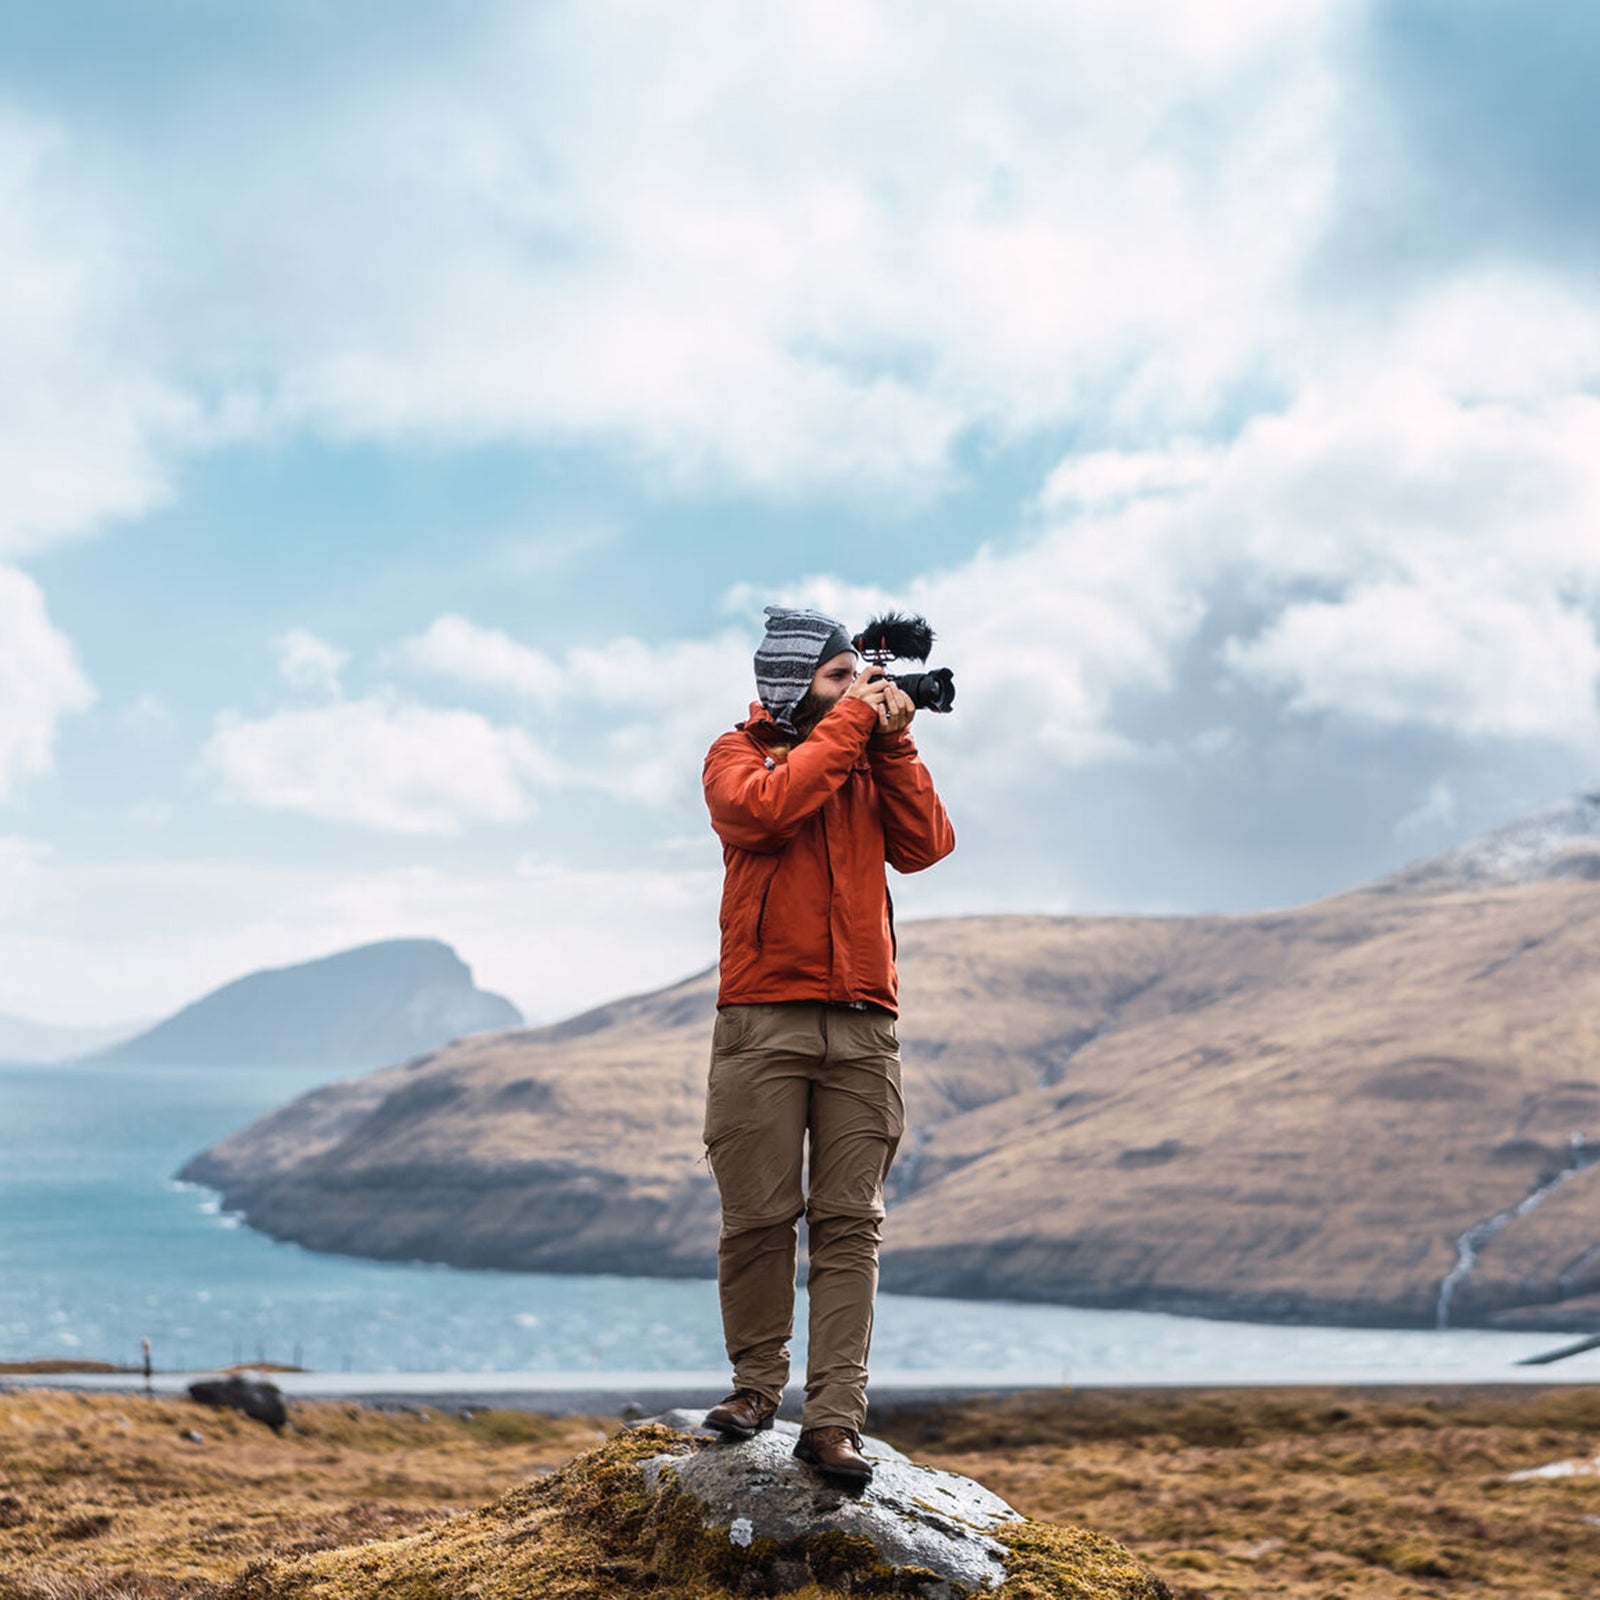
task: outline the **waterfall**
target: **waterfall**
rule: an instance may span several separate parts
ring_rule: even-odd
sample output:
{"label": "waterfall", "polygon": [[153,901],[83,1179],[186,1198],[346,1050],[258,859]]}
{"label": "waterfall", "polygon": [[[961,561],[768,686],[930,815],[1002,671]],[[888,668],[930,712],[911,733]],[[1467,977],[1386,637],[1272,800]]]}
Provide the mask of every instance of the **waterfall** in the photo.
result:
{"label": "waterfall", "polygon": [[1436,1307],[1436,1328],[1443,1329],[1450,1327],[1450,1312],[1455,1292],[1476,1266],[1479,1252],[1508,1224],[1531,1211],[1571,1177],[1600,1160],[1600,1147],[1592,1146],[1580,1131],[1570,1134],[1568,1163],[1551,1178],[1536,1187],[1517,1204],[1473,1226],[1458,1238],[1456,1264],[1441,1282]]}

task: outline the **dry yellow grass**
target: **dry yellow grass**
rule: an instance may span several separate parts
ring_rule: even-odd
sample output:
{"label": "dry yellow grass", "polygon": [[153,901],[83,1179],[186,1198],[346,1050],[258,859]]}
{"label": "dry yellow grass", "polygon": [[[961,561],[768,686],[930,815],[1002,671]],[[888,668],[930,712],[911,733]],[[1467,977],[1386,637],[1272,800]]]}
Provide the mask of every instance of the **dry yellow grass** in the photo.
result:
{"label": "dry yellow grass", "polygon": [[510,1484],[550,1470],[605,1437],[596,1421],[484,1410],[467,1422],[451,1414],[391,1412],[335,1403],[293,1405],[291,1430],[279,1437],[255,1422],[182,1399],[21,1389],[0,1396],[0,1596],[5,1600],[76,1600],[81,1597],[200,1595],[236,1575],[251,1560],[348,1544],[413,1530],[496,1497]]}
{"label": "dry yellow grass", "polygon": [[[1462,1600],[1589,1600],[1600,1582],[1600,1478],[1508,1483],[1510,1472],[1594,1451],[1600,1443],[1600,1389],[1539,1390],[1084,1392],[1033,1395],[875,1414],[874,1426],[917,1458],[982,1480],[1086,1560],[1083,1526],[1119,1542],[1184,1600],[1401,1600],[1446,1595]],[[269,1600],[380,1595],[418,1600],[465,1593],[474,1562],[487,1574],[521,1570],[541,1599],[644,1595],[673,1600],[719,1592],[714,1580],[675,1579],[621,1521],[623,1480],[604,1476],[653,1441],[620,1441],[597,1472],[555,1497],[529,1481],[595,1446],[617,1424],[484,1411],[469,1422],[436,1413],[387,1413],[338,1404],[296,1405],[295,1430],[279,1439],[258,1425],[180,1401],[28,1391],[0,1395],[0,1600]],[[1072,1592],[1018,1580],[1017,1596]],[[566,1513],[587,1503],[597,1513],[589,1523]]]}
{"label": "dry yellow grass", "polygon": [[[485,1411],[468,1422],[435,1414],[391,1414],[332,1404],[296,1406],[293,1431],[280,1438],[253,1423],[186,1403],[36,1391],[0,1397],[0,1600],[438,1600],[461,1594],[484,1600],[600,1600],[629,1593],[684,1600],[737,1591],[746,1554],[723,1539],[702,1536],[693,1506],[646,1501],[633,1463],[688,1441],[661,1428],[616,1433],[608,1443],[593,1421]],[[1091,1532],[1031,1526],[1017,1532],[1017,1576],[1009,1600],[1156,1600],[1161,1592],[1122,1549]],[[841,1537],[809,1552],[814,1566],[837,1574],[840,1587],[808,1587],[809,1599],[875,1591],[886,1576],[862,1541]],[[548,1478],[553,1460],[572,1457],[574,1447],[591,1447]],[[203,1444],[185,1437],[204,1428]]]}
{"label": "dry yellow grass", "polygon": [[1588,1600],[1600,1592],[1600,1478],[1508,1483],[1509,1473],[1600,1449],[1600,1389],[1356,1391],[1332,1388],[1248,1391],[1088,1391],[956,1404],[876,1419],[886,1435],[931,1464],[980,1479],[1030,1517],[1090,1525],[1126,1545],[1183,1600],[1401,1600],[1446,1595],[1462,1600]]}

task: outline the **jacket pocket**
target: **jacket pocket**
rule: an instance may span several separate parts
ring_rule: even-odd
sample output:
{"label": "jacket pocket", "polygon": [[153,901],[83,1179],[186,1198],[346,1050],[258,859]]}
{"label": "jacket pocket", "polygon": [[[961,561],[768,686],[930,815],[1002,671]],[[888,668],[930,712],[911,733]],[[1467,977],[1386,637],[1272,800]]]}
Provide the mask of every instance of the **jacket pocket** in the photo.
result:
{"label": "jacket pocket", "polygon": [[759,901],[753,936],[754,947],[759,951],[762,947],[764,919],[775,873],[768,880],[762,891]]}
{"label": "jacket pocket", "polygon": [[758,956],[762,949],[770,900],[784,859],[781,855],[758,858],[745,883],[741,885],[742,913],[741,920],[746,950]]}

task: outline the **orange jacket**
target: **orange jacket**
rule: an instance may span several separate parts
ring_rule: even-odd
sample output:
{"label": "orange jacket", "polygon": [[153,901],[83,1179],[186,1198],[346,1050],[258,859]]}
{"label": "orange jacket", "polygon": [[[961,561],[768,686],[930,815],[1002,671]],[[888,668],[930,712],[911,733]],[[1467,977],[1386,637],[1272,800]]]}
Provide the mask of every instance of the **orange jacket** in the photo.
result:
{"label": "orange jacket", "polygon": [[906,874],[931,866],[954,849],[954,832],[909,733],[878,735],[876,713],[859,698],[841,698],[803,741],[789,748],[765,709],[754,703],[748,720],[714,742],[704,763],[704,790],[713,826],[724,845],[725,878],[721,910],[720,1005],[796,1000],[869,1001],[898,1012],[894,928],[884,863]]}

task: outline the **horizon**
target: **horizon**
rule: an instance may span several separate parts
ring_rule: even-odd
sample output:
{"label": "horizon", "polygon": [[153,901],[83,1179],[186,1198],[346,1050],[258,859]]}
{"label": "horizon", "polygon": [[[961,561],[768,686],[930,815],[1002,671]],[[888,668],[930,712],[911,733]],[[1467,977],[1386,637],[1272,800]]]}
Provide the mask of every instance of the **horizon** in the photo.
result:
{"label": "horizon", "polygon": [[[1274,915],[1310,907],[1322,900],[1360,891],[1383,881],[1382,877],[1348,884],[1314,900],[1220,912],[1204,910],[1129,912],[1115,910],[1053,913],[1025,910],[975,910],[899,919],[903,928],[947,921],[983,918],[1042,917],[1050,920],[1145,919],[1173,920]],[[215,994],[221,989],[260,972],[289,970],[385,943],[425,942],[443,944],[468,966],[474,988],[489,989],[481,980],[469,954],[427,935],[401,935],[318,953],[271,968],[253,969],[191,998],[172,1011],[113,1025],[127,1030],[121,1037],[132,1037],[171,1018],[175,1013]],[[716,960],[647,988],[626,987],[596,999],[586,1000],[571,1010],[559,1010],[536,1016],[523,1012],[523,1025],[534,1030],[559,1025],[609,1006],[670,991],[708,977],[718,969]],[[1548,811],[1560,810],[1561,800],[1504,822],[1483,834],[1457,841],[1432,854],[1402,862],[1396,870],[1401,873],[1455,852]],[[0,1011],[0,1023],[36,1024],[36,1020]],[[1562,799],[1600,801],[1600,793],[1580,790]],[[58,1064],[41,1059],[38,1064]]]}
{"label": "horizon", "polygon": [[546,1022],[713,962],[720,859],[696,786],[704,748],[745,712],[763,603],[813,604],[857,627],[886,603],[924,612],[961,687],[953,716],[919,715],[914,732],[956,823],[956,855],[894,888],[903,915],[1232,915],[1307,903],[1388,873],[1595,784],[1600,759],[1600,307],[1591,206],[1600,14],[1330,0],[1284,12],[1245,0],[1098,0],[1000,18],[975,6],[551,7],[272,4],[250,12],[140,0],[112,16],[71,1],[0,17],[0,359],[12,379],[0,410],[0,1014],[51,1027],[145,1026],[242,975],[394,937],[440,938],[529,1017]]}

